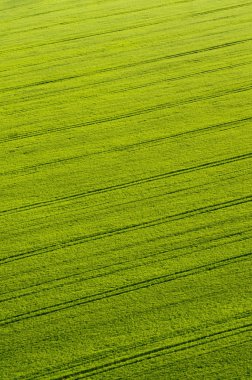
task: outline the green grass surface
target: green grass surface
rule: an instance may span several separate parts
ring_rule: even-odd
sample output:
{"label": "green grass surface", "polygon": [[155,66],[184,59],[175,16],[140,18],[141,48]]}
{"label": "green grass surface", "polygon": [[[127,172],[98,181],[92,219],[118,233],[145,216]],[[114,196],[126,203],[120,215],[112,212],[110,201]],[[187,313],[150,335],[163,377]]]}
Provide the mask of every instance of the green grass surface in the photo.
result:
{"label": "green grass surface", "polygon": [[36,2],[27,0],[0,0],[1,45],[0,78],[0,198],[0,235],[1,379],[140,379],[144,380],[169,379],[251,379],[251,316],[250,281],[251,235],[252,51],[252,2],[233,0],[162,0],[86,0],[44,0]]}

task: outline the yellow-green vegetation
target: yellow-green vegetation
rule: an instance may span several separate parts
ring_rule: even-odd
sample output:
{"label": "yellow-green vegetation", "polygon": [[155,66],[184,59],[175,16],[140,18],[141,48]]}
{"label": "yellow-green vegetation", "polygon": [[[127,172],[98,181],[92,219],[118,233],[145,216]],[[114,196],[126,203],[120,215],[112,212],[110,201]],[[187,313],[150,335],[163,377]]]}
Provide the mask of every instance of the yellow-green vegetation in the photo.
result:
{"label": "yellow-green vegetation", "polygon": [[252,49],[252,2],[244,0],[44,0],[0,0],[1,45],[0,78],[0,174],[1,326],[1,379],[140,379],[144,380],[251,379],[250,364],[251,303],[249,296],[250,281],[251,235]]}

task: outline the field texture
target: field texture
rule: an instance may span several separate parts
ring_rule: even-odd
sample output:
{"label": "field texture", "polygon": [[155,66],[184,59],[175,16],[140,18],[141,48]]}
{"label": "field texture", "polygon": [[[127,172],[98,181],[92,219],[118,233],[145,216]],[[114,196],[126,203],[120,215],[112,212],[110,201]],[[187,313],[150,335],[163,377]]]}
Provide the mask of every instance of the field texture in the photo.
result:
{"label": "field texture", "polygon": [[252,184],[251,180],[252,104],[252,1],[238,0],[0,0],[1,45],[0,78],[0,218],[1,354],[0,379],[34,380],[113,379],[171,380],[204,379],[251,379],[251,240]]}

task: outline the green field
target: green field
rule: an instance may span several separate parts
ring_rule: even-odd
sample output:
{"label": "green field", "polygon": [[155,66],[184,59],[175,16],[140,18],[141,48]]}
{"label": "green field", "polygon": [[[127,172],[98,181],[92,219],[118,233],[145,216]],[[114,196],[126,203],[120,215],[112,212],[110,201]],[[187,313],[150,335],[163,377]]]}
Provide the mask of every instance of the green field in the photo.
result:
{"label": "green field", "polygon": [[251,308],[252,165],[252,2],[247,0],[82,0],[0,0],[0,105],[0,285],[1,329],[0,380],[66,379],[123,380],[252,379]]}

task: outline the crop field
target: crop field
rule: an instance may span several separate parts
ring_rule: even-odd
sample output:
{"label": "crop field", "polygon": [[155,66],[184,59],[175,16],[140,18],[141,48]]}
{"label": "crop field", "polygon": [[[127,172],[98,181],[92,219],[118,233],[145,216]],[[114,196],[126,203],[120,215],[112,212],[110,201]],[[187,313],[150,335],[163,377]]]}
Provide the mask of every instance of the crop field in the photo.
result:
{"label": "crop field", "polygon": [[252,161],[252,0],[0,0],[0,251],[0,330],[0,380],[71,380],[76,379],[123,380],[252,379],[251,313]]}

